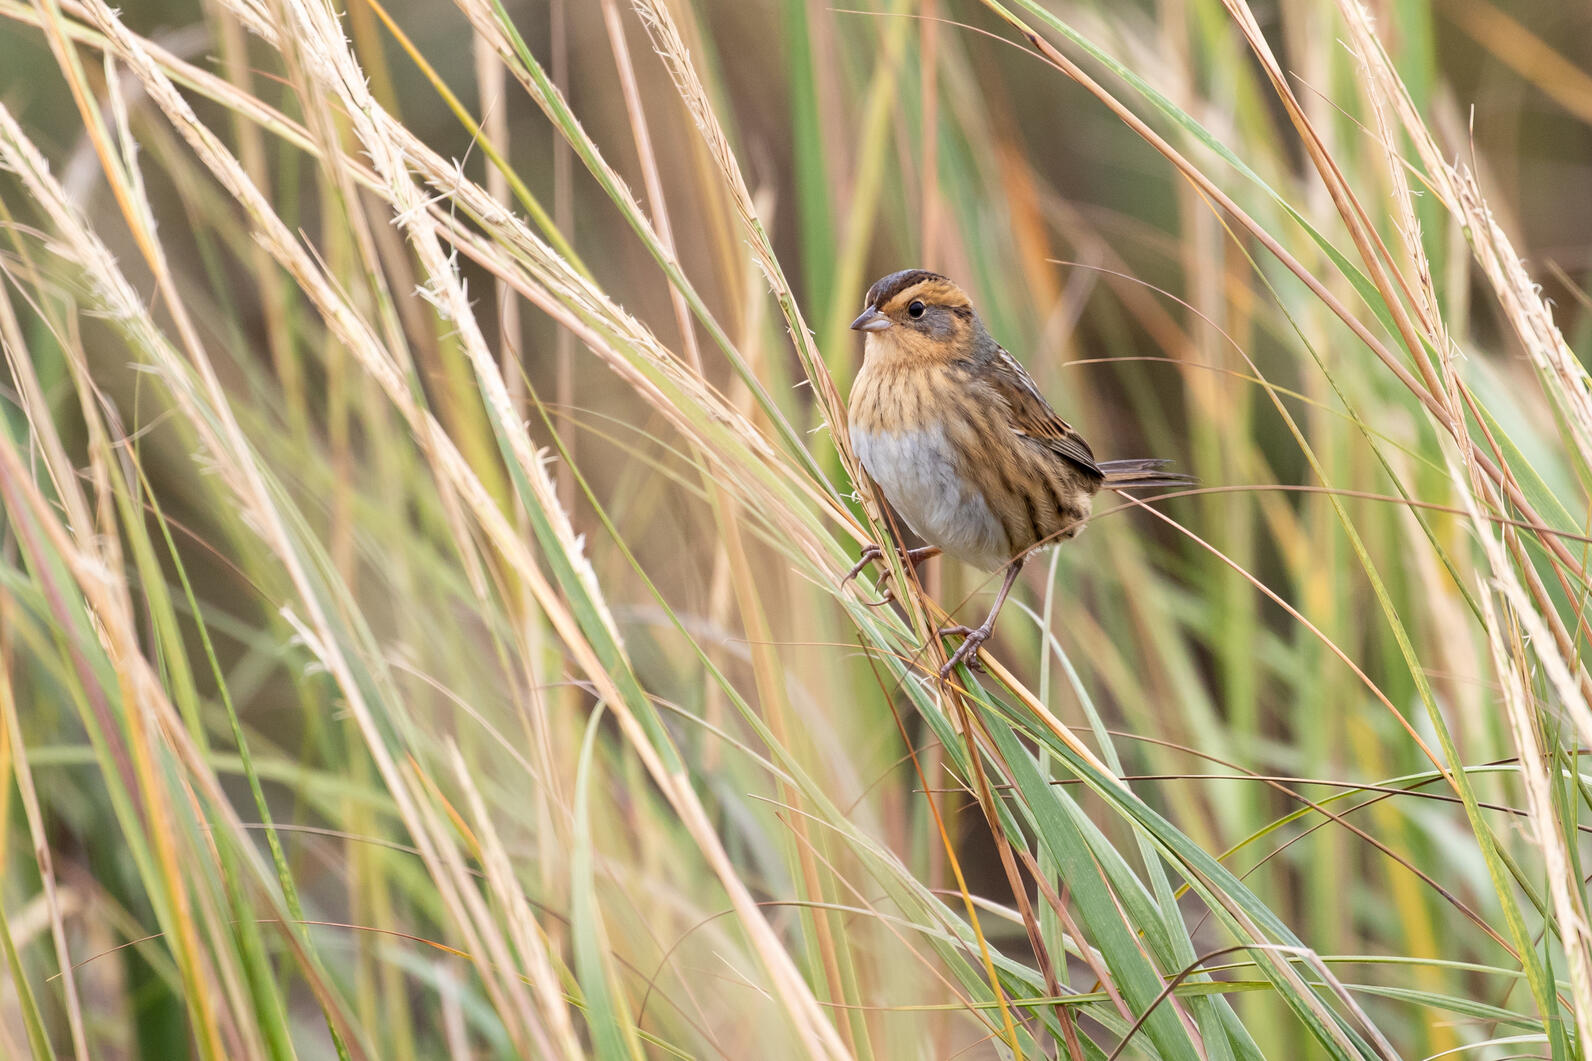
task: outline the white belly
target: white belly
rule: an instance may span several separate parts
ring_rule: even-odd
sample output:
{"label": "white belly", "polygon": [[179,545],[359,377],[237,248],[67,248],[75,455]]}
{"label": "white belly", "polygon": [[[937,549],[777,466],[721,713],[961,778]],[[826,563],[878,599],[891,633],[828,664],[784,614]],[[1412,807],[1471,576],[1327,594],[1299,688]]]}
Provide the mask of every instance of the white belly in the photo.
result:
{"label": "white belly", "polygon": [[962,488],[943,429],[935,428],[894,434],[851,431],[852,445],[864,467],[892,505],[921,538],[966,562],[987,571],[1006,565],[1013,555],[1004,529],[980,493]]}

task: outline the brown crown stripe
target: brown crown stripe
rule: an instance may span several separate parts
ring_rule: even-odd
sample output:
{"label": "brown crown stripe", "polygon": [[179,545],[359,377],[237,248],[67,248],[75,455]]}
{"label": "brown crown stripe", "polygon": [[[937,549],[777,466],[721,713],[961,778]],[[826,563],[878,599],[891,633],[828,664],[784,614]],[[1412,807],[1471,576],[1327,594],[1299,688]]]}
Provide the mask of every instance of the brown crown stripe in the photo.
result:
{"label": "brown crown stripe", "polygon": [[965,292],[953,282],[940,275],[920,270],[914,270],[884,278],[870,289],[870,304],[883,308],[892,304],[900,304],[910,297],[920,297],[934,304],[948,306],[969,306],[970,302]]}
{"label": "brown crown stripe", "polygon": [[952,282],[941,277],[931,276],[904,287],[880,303],[880,309],[898,309],[910,301],[920,299],[931,305],[953,308],[970,306],[964,292]]}
{"label": "brown crown stripe", "polygon": [[949,284],[949,280],[939,274],[920,269],[909,269],[895,272],[876,281],[868,291],[865,300],[867,306],[882,307],[892,298],[911,286],[926,280],[936,280]]}

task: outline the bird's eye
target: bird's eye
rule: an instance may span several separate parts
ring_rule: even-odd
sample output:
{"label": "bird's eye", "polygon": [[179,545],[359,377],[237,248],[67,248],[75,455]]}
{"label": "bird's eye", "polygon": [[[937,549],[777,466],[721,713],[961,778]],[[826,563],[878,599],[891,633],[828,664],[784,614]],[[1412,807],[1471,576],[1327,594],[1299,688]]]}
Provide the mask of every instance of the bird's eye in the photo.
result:
{"label": "bird's eye", "polygon": [[926,311],[926,306],[921,300],[914,300],[908,307],[908,315],[914,319],[918,319],[922,317]]}

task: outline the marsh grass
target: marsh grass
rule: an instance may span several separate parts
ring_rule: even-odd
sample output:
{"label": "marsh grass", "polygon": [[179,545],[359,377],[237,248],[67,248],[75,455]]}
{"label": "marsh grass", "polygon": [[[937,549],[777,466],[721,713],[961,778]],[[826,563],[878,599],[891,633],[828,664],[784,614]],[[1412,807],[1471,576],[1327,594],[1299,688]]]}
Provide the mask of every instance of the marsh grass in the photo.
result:
{"label": "marsh grass", "polygon": [[[5,1057],[1270,1057],[1581,1056],[1592,1011],[1580,749],[1592,743],[1592,677],[1585,666],[1592,383],[1562,324],[1587,335],[1577,267],[1532,257],[1494,156],[1475,148],[1446,18],[1558,107],[1555,129],[1584,138],[1584,78],[1552,42],[1481,0],[1441,9],[1199,0],[1128,6],[880,1],[856,12],[803,1],[395,4],[220,0],[194,8],[114,10],[100,0],[0,0],[17,77],[0,104],[0,339],[8,368],[0,403],[0,822],[4,822]],[[982,674],[932,681],[945,653],[930,631],[990,586],[951,565],[916,583],[892,561],[899,608],[869,608],[883,581],[836,588],[860,545],[892,533],[839,431],[857,349],[845,325],[871,276],[916,261],[955,275],[1102,454],[1179,453],[1202,487],[1100,507],[1085,537],[1032,566]]]}

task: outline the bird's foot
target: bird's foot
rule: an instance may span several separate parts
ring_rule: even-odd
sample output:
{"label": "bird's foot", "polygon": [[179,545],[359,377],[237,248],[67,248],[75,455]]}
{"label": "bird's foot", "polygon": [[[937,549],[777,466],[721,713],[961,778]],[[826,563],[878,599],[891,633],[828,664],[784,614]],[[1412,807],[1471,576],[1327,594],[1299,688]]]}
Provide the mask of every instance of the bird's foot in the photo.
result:
{"label": "bird's foot", "polygon": [[940,628],[937,632],[942,637],[959,636],[963,637],[962,643],[951,656],[948,661],[940,670],[939,675],[942,680],[948,679],[959,664],[965,663],[975,672],[983,673],[985,670],[977,655],[979,648],[992,636],[993,624],[987,623],[981,627],[973,628],[962,625],[952,625]]}
{"label": "bird's foot", "polygon": [[[863,548],[858,560],[839,581],[839,588],[844,589],[845,586],[859,577],[863,570],[884,557],[884,550],[880,545],[870,543]],[[862,603],[869,607],[882,607],[893,601],[894,595],[891,587],[885,586],[881,599],[875,601],[863,600]]]}
{"label": "bird's foot", "polygon": [[[854,580],[870,565],[885,558],[884,548],[879,545],[870,543],[863,548],[858,560],[840,580],[839,587],[843,589],[846,585]],[[903,551],[902,558],[914,571],[925,560],[939,554],[941,550],[936,547],[928,546]],[[866,606],[875,608],[887,605],[895,600],[894,589],[887,584],[883,587],[881,599],[875,601],[862,601]]]}
{"label": "bird's foot", "polygon": [[844,588],[847,584],[857,578],[868,565],[882,559],[884,553],[881,546],[870,543],[863,548],[857,561],[842,578],[839,583],[840,588]]}

